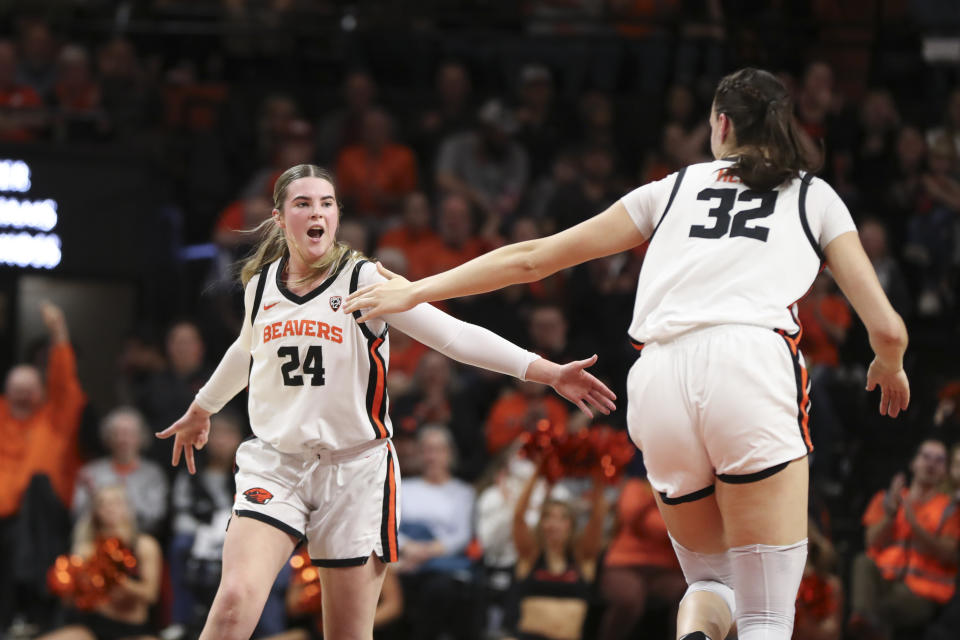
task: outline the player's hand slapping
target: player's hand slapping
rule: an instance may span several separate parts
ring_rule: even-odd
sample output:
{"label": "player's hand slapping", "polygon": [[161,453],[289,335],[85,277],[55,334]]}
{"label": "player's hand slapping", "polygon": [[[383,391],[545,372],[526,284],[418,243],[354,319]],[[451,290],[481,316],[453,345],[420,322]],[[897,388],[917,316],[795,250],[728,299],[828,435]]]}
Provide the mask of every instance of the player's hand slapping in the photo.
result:
{"label": "player's hand slapping", "polygon": [[194,401],[183,416],[168,428],[155,434],[159,439],[166,439],[175,435],[171,466],[178,466],[182,454],[185,459],[189,474],[196,474],[196,466],[194,456],[194,449],[202,449],[207,442],[210,428],[210,413],[198,406]]}
{"label": "player's hand slapping", "polygon": [[376,266],[378,271],[388,281],[372,284],[360,289],[347,297],[342,307],[343,313],[352,313],[359,309],[365,309],[364,313],[358,318],[358,322],[364,322],[387,314],[405,311],[415,306],[417,302],[414,297],[413,284],[404,277],[390,271],[378,262]]}
{"label": "player's hand slapping", "polygon": [[597,361],[597,354],[588,359],[570,362],[563,365],[541,358],[531,363],[526,372],[526,379],[551,386],[557,393],[575,405],[588,417],[593,418],[592,407],[604,415],[608,415],[616,409],[614,392],[586,370]]}

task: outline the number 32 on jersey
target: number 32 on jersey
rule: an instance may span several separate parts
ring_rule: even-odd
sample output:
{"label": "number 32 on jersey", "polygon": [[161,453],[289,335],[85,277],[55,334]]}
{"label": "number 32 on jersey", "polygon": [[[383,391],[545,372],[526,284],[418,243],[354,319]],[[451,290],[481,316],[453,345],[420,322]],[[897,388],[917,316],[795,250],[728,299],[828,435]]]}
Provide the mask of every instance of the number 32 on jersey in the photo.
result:
{"label": "number 32 on jersey", "polygon": [[[715,220],[713,226],[692,225],[689,234],[691,238],[720,239],[729,233],[729,237],[744,237],[766,242],[770,228],[758,225],[748,226],[749,222],[770,216],[774,212],[778,191],[759,192],[751,190],[742,191],[737,197],[738,190],[734,188],[708,188],[698,192],[697,199],[701,201],[718,201],[718,204],[706,213]],[[759,200],[759,205],[753,208],[743,209],[730,215],[736,203],[751,203]]]}

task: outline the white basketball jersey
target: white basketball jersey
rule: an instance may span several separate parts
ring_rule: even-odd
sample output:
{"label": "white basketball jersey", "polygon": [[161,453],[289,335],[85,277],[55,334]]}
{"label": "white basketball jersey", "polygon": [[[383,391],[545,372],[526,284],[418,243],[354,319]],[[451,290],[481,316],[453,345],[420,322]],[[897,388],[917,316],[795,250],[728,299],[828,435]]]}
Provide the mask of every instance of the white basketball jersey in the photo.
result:
{"label": "white basketball jersey", "polygon": [[621,199],[629,214],[650,242],[640,274],[632,322],[628,333],[636,343],[662,341],[700,327],[723,324],[749,324],[796,333],[800,328],[793,312],[795,303],[806,294],[824,262],[822,248],[843,232],[855,230],[848,211],[831,186],[807,173],[772,190],[759,193],[748,188],[725,170],[733,163],[725,160],[692,165],[660,181],[642,186]]}
{"label": "white basketball jersey", "polygon": [[386,382],[389,353],[389,343],[386,325],[378,334],[340,310],[342,302],[356,287],[362,260],[348,259],[317,287],[302,297],[292,293],[282,282],[284,258],[265,266],[260,274],[252,311],[251,365],[249,383],[249,415],[253,432],[277,450],[286,453],[299,453],[318,447],[339,450],[362,445],[372,440],[392,437]]}

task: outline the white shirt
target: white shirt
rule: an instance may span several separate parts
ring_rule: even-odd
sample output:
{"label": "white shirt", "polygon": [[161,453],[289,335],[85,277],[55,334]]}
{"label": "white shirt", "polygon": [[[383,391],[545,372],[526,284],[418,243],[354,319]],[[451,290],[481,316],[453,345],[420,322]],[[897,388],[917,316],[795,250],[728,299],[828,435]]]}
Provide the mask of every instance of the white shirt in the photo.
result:
{"label": "white shirt", "polygon": [[754,192],[723,171],[732,161],[722,160],[692,165],[664,179],[641,186],[622,198],[622,203],[640,231],[651,240],[638,281],[634,313],[628,335],[642,343],[667,340],[695,328],[720,324],[748,324],[796,333],[799,329],[792,307],[807,292],[823,264],[823,249],[840,234],[857,230],[845,205],[829,184],[806,173],[768,192]]}

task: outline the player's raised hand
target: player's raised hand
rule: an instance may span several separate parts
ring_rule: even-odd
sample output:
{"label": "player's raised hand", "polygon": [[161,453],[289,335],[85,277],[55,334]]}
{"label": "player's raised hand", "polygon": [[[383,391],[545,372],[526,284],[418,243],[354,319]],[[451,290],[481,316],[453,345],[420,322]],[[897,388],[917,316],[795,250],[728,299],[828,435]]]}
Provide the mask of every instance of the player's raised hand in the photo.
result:
{"label": "player's raised hand", "polygon": [[561,365],[542,358],[530,364],[526,373],[526,379],[550,385],[557,393],[578,407],[583,413],[592,418],[593,414],[591,407],[605,415],[616,409],[614,392],[585,369],[597,362],[597,355],[590,358]]}
{"label": "player's raised hand", "polygon": [[413,284],[403,277],[385,268],[381,263],[377,262],[378,273],[387,278],[387,282],[376,283],[360,289],[347,297],[342,307],[343,313],[351,313],[359,309],[366,309],[365,313],[358,318],[358,322],[364,322],[387,314],[405,311],[417,305],[413,292]]}
{"label": "player's raised hand", "polygon": [[866,390],[871,391],[879,385],[881,389],[881,397],[879,409],[881,415],[887,415],[893,418],[897,417],[899,413],[908,407],[910,399],[910,392],[908,380],[903,368],[894,369],[883,364],[878,359],[874,359],[867,372],[867,379]]}
{"label": "player's raised hand", "polygon": [[194,401],[184,415],[168,428],[155,434],[159,439],[166,439],[175,435],[171,466],[178,466],[182,454],[185,459],[189,474],[196,474],[196,468],[193,449],[202,449],[207,442],[210,428],[210,413],[201,408]]}

